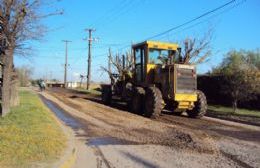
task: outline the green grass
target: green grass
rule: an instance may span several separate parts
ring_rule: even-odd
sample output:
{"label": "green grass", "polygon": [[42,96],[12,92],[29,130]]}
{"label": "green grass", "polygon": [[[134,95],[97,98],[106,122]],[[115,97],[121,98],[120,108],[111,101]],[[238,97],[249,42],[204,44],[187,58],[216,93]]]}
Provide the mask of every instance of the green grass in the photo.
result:
{"label": "green grass", "polygon": [[20,99],[21,103],[19,107],[12,108],[11,112],[5,117],[0,119],[0,167],[29,167],[36,163],[44,163],[51,162],[58,158],[61,154],[66,145],[66,138],[58,124],[53,115],[41,101],[37,95],[29,91],[20,91]]}
{"label": "green grass", "polygon": [[229,107],[222,106],[216,105],[209,105],[208,107],[209,113],[212,113],[220,115],[227,115],[240,116],[255,117],[259,117],[260,119],[260,111],[255,110],[241,109],[237,109],[239,110],[235,113],[233,112],[233,108]]}

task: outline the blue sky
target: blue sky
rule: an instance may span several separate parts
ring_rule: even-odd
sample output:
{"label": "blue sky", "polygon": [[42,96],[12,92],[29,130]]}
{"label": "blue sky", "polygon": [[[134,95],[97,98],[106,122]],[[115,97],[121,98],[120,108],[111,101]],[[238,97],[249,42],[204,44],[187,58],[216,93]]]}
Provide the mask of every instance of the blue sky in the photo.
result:
{"label": "blue sky", "polygon": [[[141,42],[147,38],[181,24],[219,6],[226,3],[231,0],[198,0],[194,1],[190,0],[113,0],[108,1],[102,0],[89,1],[83,0],[64,0],[54,5],[58,9],[64,9],[65,13],[61,16],[55,16],[42,21],[49,27],[50,31],[41,42],[30,42],[33,46],[34,50],[33,54],[27,58],[15,56],[15,64],[17,67],[22,66],[30,66],[34,69],[33,78],[55,78],[63,81],[65,46],[62,40],[70,40],[73,42],[69,44],[69,57],[68,80],[79,81],[78,74],[86,74],[87,68],[87,41],[82,40],[88,36],[84,29],[89,27],[97,29],[92,35],[99,39],[93,43],[92,79],[99,82],[108,80],[107,75],[100,70],[100,66],[107,66],[107,51],[110,46],[113,53],[126,51],[131,43]],[[210,28],[214,28],[213,38],[212,42],[213,54],[208,62],[198,66],[199,73],[204,73],[220,63],[225,53],[231,49],[255,49],[260,47],[260,0],[237,0],[234,4],[215,13],[167,34],[167,35],[154,39],[155,40],[178,42],[186,38],[198,38],[203,36]],[[237,4],[241,4],[234,7],[233,6]]]}

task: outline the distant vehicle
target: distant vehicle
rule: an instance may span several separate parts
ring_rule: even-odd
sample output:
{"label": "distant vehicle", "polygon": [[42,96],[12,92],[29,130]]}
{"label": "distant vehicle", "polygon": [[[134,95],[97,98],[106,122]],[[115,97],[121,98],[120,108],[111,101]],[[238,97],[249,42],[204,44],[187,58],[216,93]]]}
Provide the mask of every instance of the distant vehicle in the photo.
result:
{"label": "distant vehicle", "polygon": [[177,114],[181,114],[186,111],[190,118],[199,118],[204,116],[207,110],[207,103],[206,98],[203,92],[197,90],[197,78],[195,65],[184,64],[181,55],[181,48],[179,48],[177,44],[151,41],[146,41],[132,46],[134,61],[134,66],[132,69],[131,74],[126,73],[122,75],[113,75],[119,78],[118,80],[110,85],[102,85],[102,99],[105,104],[110,104],[113,96],[117,96],[129,103],[128,104],[132,112],[139,114],[143,114],[148,117],[158,117],[164,108],[172,111]]}

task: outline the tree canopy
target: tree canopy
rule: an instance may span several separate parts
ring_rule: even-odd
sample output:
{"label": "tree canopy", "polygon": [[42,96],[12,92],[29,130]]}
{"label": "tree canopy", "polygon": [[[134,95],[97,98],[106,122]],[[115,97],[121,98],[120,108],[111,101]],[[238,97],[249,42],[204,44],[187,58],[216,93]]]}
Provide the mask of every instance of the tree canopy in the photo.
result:
{"label": "tree canopy", "polygon": [[14,65],[13,61],[14,57],[14,53],[21,55],[28,55],[28,53],[31,49],[27,43],[33,40],[38,40],[43,37],[43,35],[46,31],[45,27],[41,21],[46,17],[54,15],[61,14],[62,12],[54,10],[54,12],[48,12],[53,9],[53,3],[59,0],[0,0],[0,43],[0,60],[3,64],[2,69],[3,74],[2,93],[2,102],[1,111],[2,117],[10,111],[10,107],[18,103],[12,103],[11,99],[12,100],[16,100],[13,96],[18,96],[15,82],[18,80],[14,80],[17,76],[14,70]]}
{"label": "tree canopy", "polygon": [[243,51],[245,50],[238,51],[234,50],[229,52],[228,52],[226,56],[223,60],[221,64],[213,70],[213,74],[218,75],[222,75],[224,80],[222,87],[221,85],[222,90],[221,91],[227,95],[231,97],[233,106],[236,112],[238,101],[245,100],[254,99],[256,95],[260,93],[260,71],[259,66],[260,56],[258,50],[254,51]]}

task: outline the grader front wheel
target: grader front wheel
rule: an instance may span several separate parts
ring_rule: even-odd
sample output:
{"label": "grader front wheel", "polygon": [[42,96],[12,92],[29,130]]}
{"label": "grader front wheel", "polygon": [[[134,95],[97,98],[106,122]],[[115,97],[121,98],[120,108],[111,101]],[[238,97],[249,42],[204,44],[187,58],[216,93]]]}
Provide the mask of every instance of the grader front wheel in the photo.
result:
{"label": "grader front wheel", "polygon": [[189,117],[194,118],[200,118],[204,116],[206,114],[207,110],[207,102],[206,97],[202,91],[197,91],[198,99],[196,103],[195,101],[195,106],[192,110],[188,110],[187,113]]}
{"label": "grader front wheel", "polygon": [[131,112],[137,114],[141,114],[139,115],[143,114],[143,102],[145,94],[145,90],[141,87],[137,87],[135,88],[134,88],[131,102],[130,104]]}
{"label": "grader front wheel", "polygon": [[145,115],[146,117],[155,118],[159,116],[160,115],[163,108],[163,100],[161,92],[158,88],[154,87],[151,87],[147,88],[146,92],[145,109]]}
{"label": "grader front wheel", "polygon": [[102,96],[101,94],[102,102],[106,105],[110,105],[111,104],[112,96],[112,91],[110,87],[103,87],[102,90]]}

